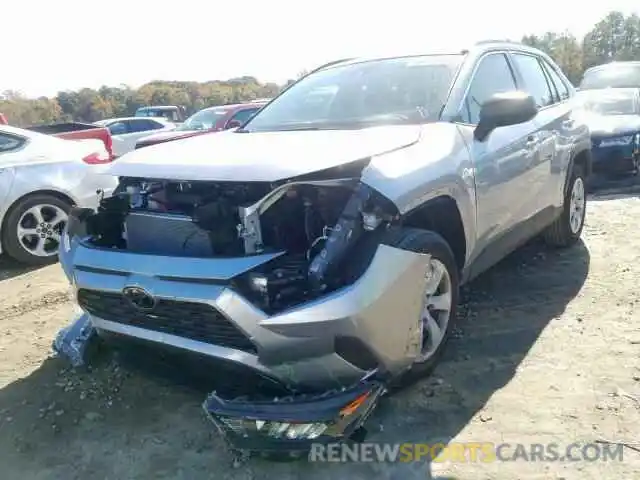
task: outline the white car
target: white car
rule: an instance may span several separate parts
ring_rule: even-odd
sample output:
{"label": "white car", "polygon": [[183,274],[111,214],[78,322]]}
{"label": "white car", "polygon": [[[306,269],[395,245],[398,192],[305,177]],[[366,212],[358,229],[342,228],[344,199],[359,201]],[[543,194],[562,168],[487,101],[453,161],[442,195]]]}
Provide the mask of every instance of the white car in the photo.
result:
{"label": "white car", "polygon": [[5,253],[22,263],[34,265],[43,265],[56,260],[62,232],[67,222],[69,209],[73,206],[86,207],[97,207],[101,195],[110,196],[117,183],[117,179],[99,173],[111,160],[101,140],[67,140],[5,125],[0,125],[0,253]]}
{"label": "white car", "polygon": [[129,117],[117,118],[106,119],[93,123],[96,125],[105,127],[111,132],[113,143],[113,152],[116,157],[121,156],[135,149],[136,142],[141,138],[156,132],[170,131],[176,128],[177,125],[163,118]]}

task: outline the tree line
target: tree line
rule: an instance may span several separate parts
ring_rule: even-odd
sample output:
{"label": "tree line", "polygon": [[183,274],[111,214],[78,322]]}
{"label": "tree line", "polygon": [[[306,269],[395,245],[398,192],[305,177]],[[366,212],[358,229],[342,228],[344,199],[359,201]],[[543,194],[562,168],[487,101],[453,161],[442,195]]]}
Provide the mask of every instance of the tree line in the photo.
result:
{"label": "tree line", "polygon": [[[274,83],[262,83],[250,75],[224,81],[217,80],[205,82],[169,81],[153,81],[136,89],[123,85],[119,87],[84,88],[78,91],[59,92],[54,98],[42,97],[33,100],[13,91],[7,91],[0,95],[0,112],[4,113],[12,124],[22,126],[69,121],[92,122],[105,118],[132,115],[138,107],[148,105],[185,105],[189,114],[205,107],[246,101],[275,96],[283,87]],[[544,50],[555,60],[574,84],[578,84],[586,68],[616,60],[640,60],[640,17],[635,14],[627,16],[620,12],[612,11],[596,24],[581,40],[568,32],[548,32],[541,35],[524,35],[520,42]]]}
{"label": "tree line", "polygon": [[146,84],[137,89],[124,85],[117,87],[104,86],[98,89],[84,88],[77,91],[61,91],[54,98],[40,97],[36,99],[28,98],[16,91],[6,91],[0,95],[0,110],[7,118],[12,125],[23,126],[71,121],[86,122],[94,122],[105,118],[131,116],[138,107],[150,105],[184,105],[189,114],[206,107],[273,97],[282,87],[274,83],[262,83],[253,77],[248,76],[223,81],[196,82],[180,81],[154,81]]}
{"label": "tree line", "polygon": [[580,40],[568,32],[548,32],[542,35],[526,35],[521,39],[522,43],[532,46],[546,52],[555,60],[567,76],[577,86],[585,70],[590,67],[614,61],[640,60],[640,16],[633,14],[627,16],[617,11],[612,11],[601,20]]}

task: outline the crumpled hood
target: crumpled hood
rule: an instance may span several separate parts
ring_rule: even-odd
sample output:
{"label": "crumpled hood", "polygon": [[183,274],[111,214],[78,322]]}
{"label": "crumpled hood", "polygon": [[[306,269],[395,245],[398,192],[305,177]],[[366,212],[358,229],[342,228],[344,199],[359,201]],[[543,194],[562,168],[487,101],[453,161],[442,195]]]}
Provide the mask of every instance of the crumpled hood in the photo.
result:
{"label": "crumpled hood", "polygon": [[632,134],[640,131],[640,116],[636,115],[594,115],[587,118],[586,122],[591,132],[591,134],[599,137]]}
{"label": "crumpled hood", "polygon": [[421,130],[419,125],[385,126],[354,130],[329,130],[238,133],[234,131],[225,131],[211,135],[204,135],[175,142],[162,143],[128,153],[112,164],[106,172],[111,175],[182,180],[235,181],[276,181],[330,168],[394,150],[411,145],[419,139]]}
{"label": "crumpled hood", "polygon": [[178,139],[182,138],[186,138],[205,133],[209,131],[197,130],[173,130],[171,131],[167,131],[161,132],[143,137],[136,142],[139,143],[160,143],[165,141]]}

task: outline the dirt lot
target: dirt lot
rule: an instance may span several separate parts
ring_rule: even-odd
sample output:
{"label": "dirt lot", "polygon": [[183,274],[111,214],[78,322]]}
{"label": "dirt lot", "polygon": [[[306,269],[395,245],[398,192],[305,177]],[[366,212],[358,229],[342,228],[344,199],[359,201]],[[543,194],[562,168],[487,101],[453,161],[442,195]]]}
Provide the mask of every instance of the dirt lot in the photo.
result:
{"label": "dirt lot", "polygon": [[[522,249],[465,289],[458,333],[434,376],[391,398],[380,408],[372,422],[371,440],[389,442],[475,441],[521,443],[617,441],[640,442],[640,247],[640,194],[599,196],[590,203],[583,243],[568,251],[550,252],[535,244]],[[0,450],[3,479],[108,479],[157,478],[196,479],[390,478],[541,479],[640,479],[640,452],[625,448],[623,462],[540,463],[532,462],[445,464],[339,464],[277,463],[254,459],[236,467],[201,412],[202,392],[123,367],[114,356],[107,356],[89,371],[70,372],[62,360],[49,358],[51,339],[74,311],[59,265],[27,272],[3,260],[0,271]]]}

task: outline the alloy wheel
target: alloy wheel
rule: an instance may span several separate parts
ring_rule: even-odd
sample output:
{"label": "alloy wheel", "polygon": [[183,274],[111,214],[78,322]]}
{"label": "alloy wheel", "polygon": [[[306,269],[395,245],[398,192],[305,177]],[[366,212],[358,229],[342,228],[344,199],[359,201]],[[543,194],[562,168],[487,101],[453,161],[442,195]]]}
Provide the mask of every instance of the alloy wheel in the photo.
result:
{"label": "alloy wheel", "polygon": [[40,204],[32,207],[25,211],[21,216],[17,228],[17,235],[20,245],[31,254],[38,257],[49,257],[57,254],[60,244],[62,232],[68,220],[68,215],[63,209],[55,205],[47,204]]}

